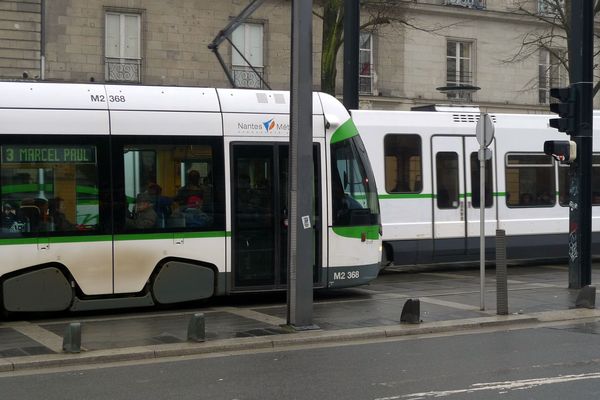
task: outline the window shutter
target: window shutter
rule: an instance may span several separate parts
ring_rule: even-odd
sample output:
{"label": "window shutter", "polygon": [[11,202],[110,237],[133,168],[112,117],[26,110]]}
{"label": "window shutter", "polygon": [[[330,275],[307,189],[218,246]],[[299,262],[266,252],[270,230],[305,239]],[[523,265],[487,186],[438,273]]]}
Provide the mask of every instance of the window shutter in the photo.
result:
{"label": "window shutter", "polygon": [[105,47],[106,57],[115,58],[120,58],[120,16],[115,14],[106,14],[106,38]]}
{"label": "window shutter", "polygon": [[124,46],[123,57],[131,59],[140,59],[139,42],[140,35],[139,28],[139,16],[135,15],[124,15]]}
{"label": "window shutter", "polygon": [[[236,28],[232,34],[232,42],[241,52],[245,52],[245,23]],[[246,66],[246,64],[241,56],[236,50],[232,48],[232,64],[239,66]]]}
{"label": "window shutter", "polygon": [[246,57],[254,67],[263,67],[263,26],[258,24],[247,24],[247,32],[248,34],[246,46]]}

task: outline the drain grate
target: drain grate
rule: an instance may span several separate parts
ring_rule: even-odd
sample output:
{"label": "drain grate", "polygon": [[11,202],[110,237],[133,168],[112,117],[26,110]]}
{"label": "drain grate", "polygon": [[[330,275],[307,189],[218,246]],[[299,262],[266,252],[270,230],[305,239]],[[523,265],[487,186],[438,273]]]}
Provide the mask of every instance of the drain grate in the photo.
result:
{"label": "drain grate", "polygon": [[265,336],[282,334],[291,333],[279,328],[259,328],[236,333],[235,337],[250,337]]}

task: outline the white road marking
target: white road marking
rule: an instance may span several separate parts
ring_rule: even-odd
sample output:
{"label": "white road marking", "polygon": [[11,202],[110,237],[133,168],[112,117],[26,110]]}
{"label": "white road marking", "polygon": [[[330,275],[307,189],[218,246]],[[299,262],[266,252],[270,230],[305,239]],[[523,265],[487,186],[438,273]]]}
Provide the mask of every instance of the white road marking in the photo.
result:
{"label": "white road marking", "polygon": [[262,313],[253,310],[240,308],[230,307],[221,307],[220,310],[246,318],[255,320],[266,323],[271,325],[278,326],[287,324],[286,320],[281,318]]}
{"label": "white road marking", "polygon": [[62,345],[63,339],[54,333],[37,325],[35,325],[25,321],[11,324],[11,328],[39,343],[55,352],[62,352]]}
{"label": "white road marking", "polygon": [[568,270],[568,266],[563,266],[547,265],[543,265],[545,266],[541,266],[541,268],[551,269],[563,271],[567,271]]}
{"label": "white road marking", "polygon": [[373,400],[397,400],[401,399],[418,400],[428,398],[438,398],[484,391],[497,391],[500,393],[515,390],[526,390],[545,385],[570,382],[583,380],[600,379],[600,373],[586,373],[588,374],[567,375],[552,377],[532,379],[498,382],[478,383],[474,384],[467,388],[463,389],[440,391],[432,391],[377,398]]}
{"label": "white road marking", "polygon": [[446,273],[425,272],[421,272],[423,273],[419,273],[419,275],[424,275],[429,276],[446,278],[455,279],[472,279],[473,277],[474,276],[456,274]]}
{"label": "white road marking", "polygon": [[464,310],[478,310],[481,308],[478,306],[474,306],[466,304],[449,301],[442,300],[429,297],[420,297],[420,301],[431,304],[439,305],[457,309]]}

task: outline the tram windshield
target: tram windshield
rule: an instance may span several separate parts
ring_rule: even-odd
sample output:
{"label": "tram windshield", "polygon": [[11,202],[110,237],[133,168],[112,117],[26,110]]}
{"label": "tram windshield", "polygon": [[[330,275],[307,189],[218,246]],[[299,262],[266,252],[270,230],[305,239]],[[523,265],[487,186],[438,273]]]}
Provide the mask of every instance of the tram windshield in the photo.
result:
{"label": "tram windshield", "polygon": [[331,144],[332,180],[332,190],[333,226],[352,226],[375,225],[380,225],[378,198],[373,175],[365,148],[359,135],[355,135]]}

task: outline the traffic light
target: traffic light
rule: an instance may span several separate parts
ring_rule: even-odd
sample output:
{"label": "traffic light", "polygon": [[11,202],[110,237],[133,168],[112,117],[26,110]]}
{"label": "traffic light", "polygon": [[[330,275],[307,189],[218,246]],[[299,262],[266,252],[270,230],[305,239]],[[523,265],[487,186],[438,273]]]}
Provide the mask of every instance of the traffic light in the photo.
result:
{"label": "traffic light", "polygon": [[570,135],[575,135],[577,127],[578,103],[577,89],[572,84],[568,87],[564,88],[550,88],[550,96],[559,100],[559,103],[550,103],[550,109],[551,111],[558,114],[561,118],[554,118],[550,119],[549,123],[551,127],[555,128],[560,132],[564,132]]}
{"label": "traffic light", "polygon": [[544,153],[553,157],[558,161],[566,162],[570,162],[575,160],[577,151],[576,143],[573,141],[544,141]]}

